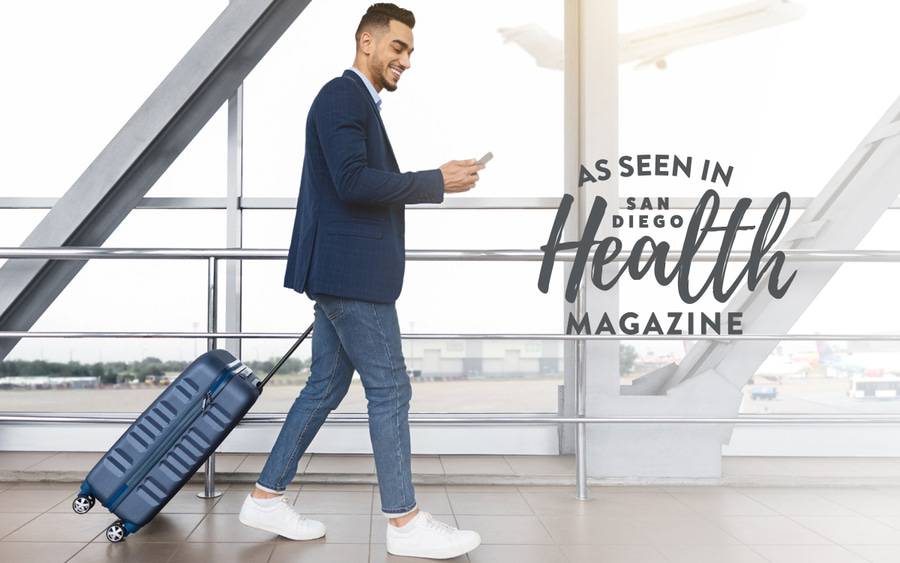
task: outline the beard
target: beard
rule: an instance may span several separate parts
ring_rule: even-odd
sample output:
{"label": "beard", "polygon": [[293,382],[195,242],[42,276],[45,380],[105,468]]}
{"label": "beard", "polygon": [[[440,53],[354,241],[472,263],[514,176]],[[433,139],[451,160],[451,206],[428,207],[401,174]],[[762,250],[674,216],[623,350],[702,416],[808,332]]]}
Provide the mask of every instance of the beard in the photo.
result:
{"label": "beard", "polygon": [[373,57],[371,63],[370,68],[377,69],[377,72],[371,73],[377,77],[380,83],[380,87],[390,92],[396,91],[398,85],[395,81],[390,67],[390,63],[384,62],[379,58]]}

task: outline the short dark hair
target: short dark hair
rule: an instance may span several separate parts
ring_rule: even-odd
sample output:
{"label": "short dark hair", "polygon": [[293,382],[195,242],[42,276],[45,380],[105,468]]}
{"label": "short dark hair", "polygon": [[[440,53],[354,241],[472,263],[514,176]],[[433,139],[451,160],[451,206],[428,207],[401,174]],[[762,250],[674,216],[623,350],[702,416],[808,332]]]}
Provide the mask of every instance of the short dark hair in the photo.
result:
{"label": "short dark hair", "polygon": [[362,33],[367,29],[379,27],[388,27],[391,20],[396,20],[406,25],[412,29],[415,24],[415,17],[413,13],[392,3],[377,3],[371,5],[362,17],[355,34],[356,41],[359,42]]}

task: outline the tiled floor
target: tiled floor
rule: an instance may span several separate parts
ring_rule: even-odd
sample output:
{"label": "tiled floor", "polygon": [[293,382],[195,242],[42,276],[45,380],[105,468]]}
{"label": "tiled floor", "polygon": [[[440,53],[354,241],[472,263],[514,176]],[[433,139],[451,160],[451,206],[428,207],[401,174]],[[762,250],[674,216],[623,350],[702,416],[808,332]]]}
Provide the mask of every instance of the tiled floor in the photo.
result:
{"label": "tiled floor", "polygon": [[[481,532],[483,545],[459,561],[502,563],[598,563],[897,563],[900,559],[900,467],[897,460],[828,460],[756,458],[728,459],[724,465],[724,486],[592,486],[588,502],[574,499],[574,461],[571,456],[413,456],[413,471],[419,505],[446,521]],[[216,466],[222,497],[206,501],[195,497],[202,484],[191,482],[152,523],[120,544],[107,544],[102,531],[115,519],[99,504],[87,515],[74,515],[70,506],[77,484],[98,459],[100,453],[0,452],[0,562],[28,563],[114,561],[141,562],[318,562],[365,563],[418,560],[385,555],[385,520],[382,515],[371,456],[313,454],[302,458],[297,477],[287,493],[300,512],[325,522],[329,530],[324,540],[293,542],[241,526],[235,515],[266,457],[258,454],[219,454]],[[569,483],[565,486],[534,485],[553,482]]]}
{"label": "tiled floor", "polygon": [[[417,499],[423,508],[458,526],[479,530],[484,544],[460,561],[503,563],[601,562],[606,563],[894,563],[900,560],[900,488],[664,487],[593,486],[590,501],[576,501],[572,487],[538,486],[466,486],[417,485]],[[384,545],[385,520],[381,515],[377,487],[366,484],[296,484],[287,493],[300,512],[325,522],[329,531],[323,540],[296,543],[240,525],[236,514],[250,484],[225,484],[221,498],[205,501],[195,497],[200,485],[189,484],[152,523],[120,544],[109,544],[101,533],[114,518],[98,505],[87,515],[78,516],[69,509],[76,483],[17,483],[0,483],[0,561],[31,563],[56,562],[287,562],[356,563],[418,560],[386,556]]]}

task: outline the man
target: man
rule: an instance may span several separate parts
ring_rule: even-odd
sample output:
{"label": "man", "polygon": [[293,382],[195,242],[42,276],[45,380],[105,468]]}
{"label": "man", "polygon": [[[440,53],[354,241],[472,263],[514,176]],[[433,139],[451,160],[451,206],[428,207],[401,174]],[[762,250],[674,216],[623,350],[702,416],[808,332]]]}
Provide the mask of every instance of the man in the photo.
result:
{"label": "man", "polygon": [[438,169],[400,173],[379,113],[382,90],[395,91],[402,74],[410,68],[415,20],[411,12],[391,4],[373,4],[362,18],[356,33],[356,54],[353,67],[324,86],[311,106],[306,125],[306,145],[299,197],[284,284],[316,301],[310,378],[292,407],[256,485],[241,509],[240,522],[296,540],[320,538],[326,533],[323,523],[301,517],[284,499],[283,492],[296,473],[298,462],[329,413],[338,406],[348,389],[354,369],[360,373],[368,404],[369,425],[383,514],[388,518],[386,548],[391,554],[432,558],[451,558],[465,553],[480,545],[480,535],[439,522],[417,506],[411,477],[408,414],[411,388],[404,361],[395,304],[401,290],[405,262],[404,204],[443,202],[444,194],[471,190],[482,167],[473,160],[448,162]]}

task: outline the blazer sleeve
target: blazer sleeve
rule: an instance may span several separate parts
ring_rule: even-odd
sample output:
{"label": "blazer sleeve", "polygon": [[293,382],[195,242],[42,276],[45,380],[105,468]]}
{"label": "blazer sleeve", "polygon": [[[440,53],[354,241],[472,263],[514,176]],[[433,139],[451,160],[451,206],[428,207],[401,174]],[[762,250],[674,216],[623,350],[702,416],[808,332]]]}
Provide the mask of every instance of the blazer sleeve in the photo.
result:
{"label": "blazer sleeve", "polygon": [[365,101],[351,82],[339,79],[327,86],[317,101],[314,115],[316,130],[330,174],[340,199],[348,203],[389,205],[394,204],[441,203],[444,197],[443,175],[439,169],[414,172],[396,173],[368,167],[366,141],[367,110]]}

